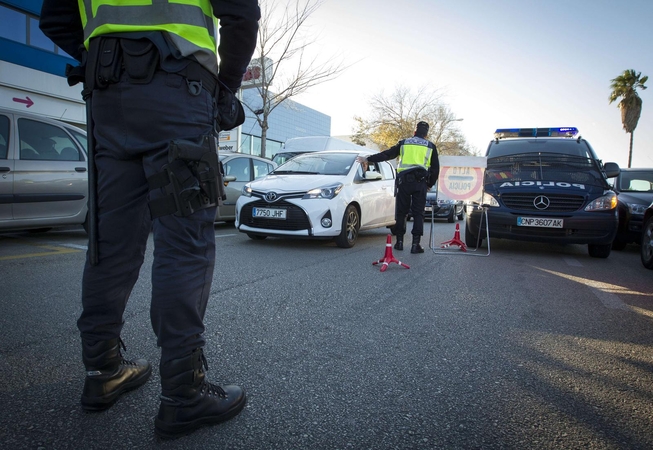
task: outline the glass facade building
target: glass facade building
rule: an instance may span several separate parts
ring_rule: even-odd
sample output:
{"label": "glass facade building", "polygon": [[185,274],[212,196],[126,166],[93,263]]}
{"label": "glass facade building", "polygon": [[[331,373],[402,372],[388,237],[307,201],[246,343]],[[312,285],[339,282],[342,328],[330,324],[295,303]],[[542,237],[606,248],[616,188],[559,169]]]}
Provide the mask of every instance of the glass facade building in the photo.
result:
{"label": "glass facade building", "polygon": [[[35,106],[29,112],[39,113],[64,120],[85,127],[83,109],[79,86],[68,89],[64,77],[66,64],[77,65],[76,61],[52,43],[39,29],[38,22],[42,0],[0,0],[0,73],[9,73],[11,79],[0,79],[0,91],[5,90],[8,94],[0,98],[16,99],[18,95],[33,97]],[[271,158],[288,138],[307,136],[330,136],[331,118],[327,115],[290,100],[286,101],[274,109],[268,118],[269,127],[266,138],[266,157]],[[239,152],[257,155],[261,155],[261,131],[254,114],[246,107],[246,122],[241,126]],[[261,102],[257,88],[243,89],[243,102],[255,111],[260,107]],[[0,105],[14,109],[24,107],[24,102],[18,103],[14,102]],[[56,88],[56,92],[47,92],[47,87]],[[75,115],[71,110],[78,110]],[[66,116],[60,111],[66,111]]]}

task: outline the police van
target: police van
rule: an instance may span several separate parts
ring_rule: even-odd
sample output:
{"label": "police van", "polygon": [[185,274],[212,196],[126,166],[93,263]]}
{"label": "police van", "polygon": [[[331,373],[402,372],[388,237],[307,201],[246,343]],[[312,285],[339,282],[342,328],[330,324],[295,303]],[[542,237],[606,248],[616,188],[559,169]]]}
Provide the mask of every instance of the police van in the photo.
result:
{"label": "police van", "polygon": [[615,163],[602,163],[588,142],[580,136],[576,127],[547,128],[498,129],[486,152],[487,160],[482,204],[470,205],[466,219],[465,240],[467,245],[473,248],[480,244],[487,235],[483,210],[486,209],[490,237],[507,239],[566,244],[587,244],[590,257],[607,258],[610,254],[612,242],[618,229],[617,196],[611,189],[607,179],[619,175],[619,166]]}

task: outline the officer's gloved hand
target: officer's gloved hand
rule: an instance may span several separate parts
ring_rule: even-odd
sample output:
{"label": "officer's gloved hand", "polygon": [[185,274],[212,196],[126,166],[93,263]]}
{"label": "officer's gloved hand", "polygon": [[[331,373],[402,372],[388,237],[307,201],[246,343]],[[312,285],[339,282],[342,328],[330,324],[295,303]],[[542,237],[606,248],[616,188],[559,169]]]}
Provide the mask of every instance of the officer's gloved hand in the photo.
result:
{"label": "officer's gloved hand", "polygon": [[225,131],[230,130],[244,123],[245,117],[243,106],[234,93],[230,89],[221,84],[217,100],[217,107],[218,111],[217,122],[221,131]]}

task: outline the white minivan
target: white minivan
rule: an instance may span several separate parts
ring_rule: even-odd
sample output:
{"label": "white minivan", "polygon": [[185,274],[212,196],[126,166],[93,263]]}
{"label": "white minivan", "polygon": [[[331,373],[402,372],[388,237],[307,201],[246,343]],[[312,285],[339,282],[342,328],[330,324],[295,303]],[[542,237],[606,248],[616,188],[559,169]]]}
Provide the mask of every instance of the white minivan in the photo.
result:
{"label": "white minivan", "polygon": [[46,230],[56,226],[77,225],[85,225],[87,214],[88,180],[86,147],[87,143],[85,131],[70,124],[36,115],[0,108],[0,231],[25,229],[36,230]]}

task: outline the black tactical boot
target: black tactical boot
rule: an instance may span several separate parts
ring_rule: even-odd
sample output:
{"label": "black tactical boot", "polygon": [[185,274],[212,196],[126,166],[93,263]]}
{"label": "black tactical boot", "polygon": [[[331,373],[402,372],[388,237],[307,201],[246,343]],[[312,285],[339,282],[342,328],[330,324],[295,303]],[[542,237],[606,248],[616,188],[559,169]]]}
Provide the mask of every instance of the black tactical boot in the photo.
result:
{"label": "black tactical boot", "polygon": [[411,253],[415,254],[420,253],[424,253],[424,249],[422,248],[420,244],[420,240],[421,236],[415,236],[417,235],[413,236],[413,240],[411,248]]}
{"label": "black tactical boot", "polygon": [[155,430],[158,436],[165,439],[175,438],[189,433],[204,425],[217,424],[233,418],[243,409],[246,403],[246,394],[239,386],[229,385],[222,387],[212,384],[205,380],[205,371],[209,369],[201,348],[193,351],[191,355],[166,362],[160,366],[162,389],[160,409],[155,420]]}
{"label": "black tactical boot", "polygon": [[101,411],[111,407],[122,394],[139,387],[147,381],[151,373],[151,366],[146,360],[140,359],[133,361],[124,359],[120,350],[121,345],[126,352],[125,344],[118,338],[93,343],[83,340],[82,345],[83,362],[86,369],[86,377],[81,402],[83,409],[90,411]]}
{"label": "black tactical boot", "polygon": [[394,249],[401,251],[403,250],[403,240],[404,236],[402,235],[397,235],[396,242],[394,246]]}

